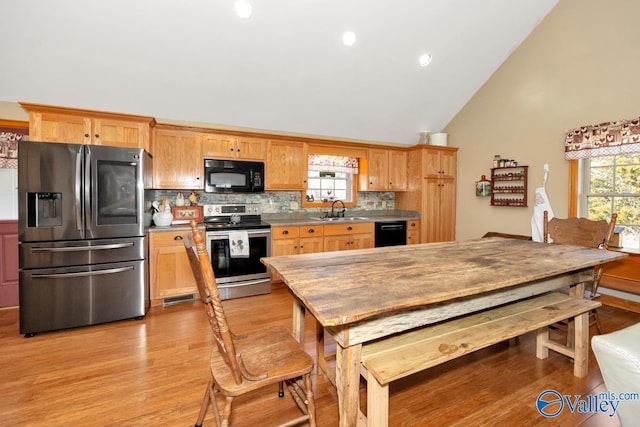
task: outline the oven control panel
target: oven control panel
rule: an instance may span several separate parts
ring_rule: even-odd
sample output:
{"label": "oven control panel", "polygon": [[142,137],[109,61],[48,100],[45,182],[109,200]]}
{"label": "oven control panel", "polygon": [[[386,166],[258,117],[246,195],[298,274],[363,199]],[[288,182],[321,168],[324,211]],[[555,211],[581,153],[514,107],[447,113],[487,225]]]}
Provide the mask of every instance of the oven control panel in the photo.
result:
{"label": "oven control panel", "polygon": [[261,215],[261,209],[260,204],[254,203],[250,203],[248,204],[226,204],[204,205],[203,208],[203,213],[205,217],[240,215]]}

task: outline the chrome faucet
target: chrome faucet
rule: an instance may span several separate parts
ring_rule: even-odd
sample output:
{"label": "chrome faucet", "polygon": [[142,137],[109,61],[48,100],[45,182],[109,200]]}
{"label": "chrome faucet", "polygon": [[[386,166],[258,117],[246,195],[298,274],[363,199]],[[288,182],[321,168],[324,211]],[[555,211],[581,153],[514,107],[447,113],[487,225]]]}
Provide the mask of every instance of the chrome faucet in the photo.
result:
{"label": "chrome faucet", "polygon": [[[338,217],[344,217],[345,215],[346,208],[344,204],[341,200],[336,200],[332,202],[331,209],[330,217],[332,218],[337,216]],[[342,208],[338,213],[337,215],[334,214],[334,210],[335,204],[338,202],[340,202],[342,206]]]}

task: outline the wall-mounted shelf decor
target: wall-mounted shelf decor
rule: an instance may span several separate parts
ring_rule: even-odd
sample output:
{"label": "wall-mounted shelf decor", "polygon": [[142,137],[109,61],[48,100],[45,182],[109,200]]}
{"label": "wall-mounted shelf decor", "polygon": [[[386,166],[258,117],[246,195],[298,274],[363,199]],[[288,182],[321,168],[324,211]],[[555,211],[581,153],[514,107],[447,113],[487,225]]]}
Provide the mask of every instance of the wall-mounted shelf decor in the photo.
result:
{"label": "wall-mounted shelf decor", "polygon": [[527,207],[527,186],[528,166],[511,166],[507,167],[499,167],[491,169],[491,206]]}

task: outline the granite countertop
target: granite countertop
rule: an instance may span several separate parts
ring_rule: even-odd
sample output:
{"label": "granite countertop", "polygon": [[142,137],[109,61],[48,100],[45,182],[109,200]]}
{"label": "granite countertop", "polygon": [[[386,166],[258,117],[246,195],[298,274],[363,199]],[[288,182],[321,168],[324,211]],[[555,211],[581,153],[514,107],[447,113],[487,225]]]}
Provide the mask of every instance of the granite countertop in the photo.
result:
{"label": "granite countertop", "polygon": [[[317,218],[323,215],[319,212],[290,212],[286,213],[262,213],[262,220],[273,226],[298,225],[307,225],[311,224],[318,225],[344,223],[344,221],[323,221],[311,218]],[[359,218],[348,222],[382,222],[404,220],[420,220],[420,216],[418,212],[414,211],[398,210],[348,210],[346,214],[346,218],[355,217]],[[189,223],[183,224],[174,224],[163,227],[151,226],[144,229],[148,232],[164,232],[187,231],[191,229]],[[203,223],[198,226],[204,228]]]}
{"label": "granite countertop", "polygon": [[[359,218],[348,222],[383,222],[403,220],[419,220],[420,216],[418,212],[414,211],[398,210],[347,210],[345,217],[350,218],[354,217]],[[274,226],[293,225],[307,225],[311,224],[318,225],[344,223],[344,221],[324,221],[316,219],[322,215],[320,212],[306,212],[302,213],[292,212],[291,213],[271,214],[262,214],[262,220]]]}

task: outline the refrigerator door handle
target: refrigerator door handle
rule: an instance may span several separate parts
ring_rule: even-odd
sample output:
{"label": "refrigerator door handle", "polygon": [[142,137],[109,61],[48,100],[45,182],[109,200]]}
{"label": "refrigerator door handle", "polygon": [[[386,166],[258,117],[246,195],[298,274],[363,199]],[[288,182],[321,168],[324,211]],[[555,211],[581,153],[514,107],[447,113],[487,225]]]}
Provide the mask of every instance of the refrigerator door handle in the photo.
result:
{"label": "refrigerator door handle", "polygon": [[94,276],[126,272],[134,269],[133,265],[127,267],[115,268],[103,270],[93,271],[78,272],[68,273],[44,274],[33,274],[31,277],[35,279],[38,278],[60,278],[77,277]]}
{"label": "refrigerator door handle", "polygon": [[35,248],[31,248],[31,252],[77,252],[98,250],[113,249],[118,249],[131,247],[135,246],[133,242],[127,242],[129,243],[110,244],[106,245],[90,246],[75,246],[67,247],[41,248],[37,247]]}
{"label": "refrigerator door handle", "polygon": [[79,149],[76,155],[75,187],[75,191],[76,221],[77,230],[83,230],[82,211],[83,207],[81,202],[82,176],[82,172],[81,168],[82,164],[82,151],[83,150]]}
{"label": "refrigerator door handle", "polygon": [[92,181],[91,146],[85,146],[85,160],[84,165],[85,169],[84,184],[85,198],[84,202],[85,210],[85,230],[87,237],[91,235],[93,216],[93,197],[97,197],[97,194],[93,194],[94,189]]}

